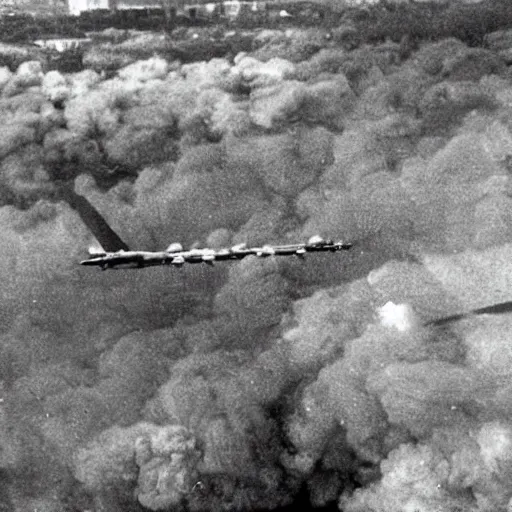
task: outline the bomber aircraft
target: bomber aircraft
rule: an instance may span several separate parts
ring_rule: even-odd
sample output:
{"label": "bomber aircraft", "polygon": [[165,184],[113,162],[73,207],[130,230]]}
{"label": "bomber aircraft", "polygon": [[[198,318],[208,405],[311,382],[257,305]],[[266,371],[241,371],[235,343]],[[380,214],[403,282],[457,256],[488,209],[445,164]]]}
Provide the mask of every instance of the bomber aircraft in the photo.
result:
{"label": "bomber aircraft", "polygon": [[350,249],[352,244],[340,241],[324,240],[320,237],[314,236],[305,243],[282,245],[266,245],[259,247],[248,247],[244,244],[239,244],[228,248],[216,249],[205,248],[201,249],[193,248],[185,251],[180,243],[173,243],[164,251],[155,252],[126,250],[122,248],[112,252],[103,252],[91,251],[91,258],[79,262],[83,265],[90,266],[98,266],[103,270],[111,268],[141,268],[160,265],[170,265],[180,267],[186,263],[205,263],[211,265],[216,261],[239,260],[251,255],[259,257],[280,256],[287,256],[294,255],[301,257],[310,252],[333,252]]}
{"label": "bomber aircraft", "polygon": [[301,243],[282,245],[266,245],[259,247],[248,247],[244,244],[239,244],[228,248],[216,249],[205,248],[201,249],[193,248],[185,251],[180,243],[173,243],[164,251],[149,251],[131,250],[128,246],[115,232],[99,212],[91,205],[87,199],[71,190],[67,189],[64,193],[64,197],[73,209],[78,212],[84,222],[89,228],[103,249],[91,249],[89,258],[79,262],[86,266],[96,266],[103,270],[111,269],[128,268],[138,269],[152,266],[165,265],[180,267],[187,263],[204,263],[212,266],[217,261],[240,260],[251,255],[259,257],[280,256],[291,256],[304,257],[305,253],[322,252],[335,252],[343,250],[348,250],[352,247],[351,243],[340,241],[325,240],[318,236],[313,236],[305,243]]}
{"label": "bomber aircraft", "polygon": [[[248,247],[244,244],[239,244],[228,248],[216,249],[196,249],[184,250],[180,244],[176,243],[172,244],[164,251],[132,251],[128,246],[109,225],[103,217],[86,198],[67,188],[62,187],[63,197],[80,216],[103,248],[99,250],[95,249],[90,250],[90,257],[80,262],[84,266],[97,266],[102,270],[124,268],[132,268],[137,269],[159,265],[170,265],[176,267],[180,267],[187,263],[205,263],[211,265],[216,261],[240,260],[251,255],[258,257],[281,256],[291,256],[304,257],[305,253],[322,252],[335,252],[343,250],[348,250],[353,246],[349,242],[325,240],[317,236],[312,237],[305,243],[272,246],[266,245],[259,247]],[[488,306],[430,320],[424,324],[441,327],[475,315],[495,315],[512,313],[512,300]]]}

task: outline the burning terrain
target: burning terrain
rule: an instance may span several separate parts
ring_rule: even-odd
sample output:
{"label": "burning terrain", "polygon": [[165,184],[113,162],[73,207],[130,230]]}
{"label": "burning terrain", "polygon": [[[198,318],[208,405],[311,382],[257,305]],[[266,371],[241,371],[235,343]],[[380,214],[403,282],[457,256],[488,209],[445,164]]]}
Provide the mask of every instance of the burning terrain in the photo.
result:
{"label": "burning terrain", "polygon": [[[157,57],[133,62],[108,77],[90,69],[69,75],[46,70],[36,61],[23,62],[15,71],[0,68],[0,204],[0,315],[0,510],[20,512],[240,511],[269,510],[289,505],[299,495],[316,507],[336,505],[345,512],[505,512],[512,508],[512,315],[476,315],[439,327],[429,321],[512,299],[512,118],[511,31],[488,34],[482,47],[471,47],[457,39],[347,44],[323,29],[260,30],[249,53],[186,64]],[[354,242],[352,251],[299,258],[248,258],[234,264],[101,272],[76,265],[94,239],[61,191],[69,186],[95,206],[131,248],[163,251],[171,242],[217,248],[245,242],[251,245],[292,243],[317,235]]]}

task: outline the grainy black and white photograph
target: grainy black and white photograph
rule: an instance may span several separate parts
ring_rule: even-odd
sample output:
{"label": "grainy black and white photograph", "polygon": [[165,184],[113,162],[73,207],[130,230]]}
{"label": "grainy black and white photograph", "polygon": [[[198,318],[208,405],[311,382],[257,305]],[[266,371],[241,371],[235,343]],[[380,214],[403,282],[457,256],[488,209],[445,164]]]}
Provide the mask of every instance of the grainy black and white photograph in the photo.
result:
{"label": "grainy black and white photograph", "polygon": [[512,0],[0,0],[0,512],[512,512]]}

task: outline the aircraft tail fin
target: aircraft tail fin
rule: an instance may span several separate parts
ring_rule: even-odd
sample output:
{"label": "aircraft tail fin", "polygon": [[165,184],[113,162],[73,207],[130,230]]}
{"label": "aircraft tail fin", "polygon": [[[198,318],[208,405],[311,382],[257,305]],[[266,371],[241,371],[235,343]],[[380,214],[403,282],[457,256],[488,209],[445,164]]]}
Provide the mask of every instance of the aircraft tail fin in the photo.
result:
{"label": "aircraft tail fin", "polygon": [[106,252],[115,252],[121,250],[130,251],[129,247],[117,234],[110,226],[104,218],[86,198],[78,194],[69,187],[62,187],[63,197],[68,203],[80,216],[83,221]]}

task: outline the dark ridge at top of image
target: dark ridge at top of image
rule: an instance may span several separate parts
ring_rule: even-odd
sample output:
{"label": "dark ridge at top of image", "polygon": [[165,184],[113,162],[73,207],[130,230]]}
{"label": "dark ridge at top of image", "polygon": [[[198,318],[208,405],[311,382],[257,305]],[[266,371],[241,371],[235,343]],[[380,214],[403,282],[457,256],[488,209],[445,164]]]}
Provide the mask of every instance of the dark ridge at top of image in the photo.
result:
{"label": "dark ridge at top of image", "polygon": [[[251,52],[255,47],[260,30],[303,28],[317,28],[324,39],[310,42],[310,54],[329,46],[341,46],[349,51],[367,43],[373,45],[389,41],[401,44],[404,57],[422,41],[435,41],[450,37],[456,38],[471,46],[482,46],[486,34],[512,25],[512,3],[506,0],[436,2],[383,0],[379,1],[351,1],[291,2],[271,1],[234,2],[197,0],[193,3],[155,0],[97,0],[93,3],[83,0],[48,0],[36,2],[9,0],[3,3],[0,19],[0,63],[13,71],[24,61],[39,60],[44,68],[70,72],[91,68],[109,74],[129,63],[155,55],[184,63],[201,61],[219,57],[231,59],[240,52]],[[136,49],[128,46],[128,41],[139,32],[155,35]]]}
{"label": "dark ridge at top of image", "polygon": [[[362,40],[370,42],[386,39],[398,40],[405,35],[413,38],[434,39],[451,36],[461,39],[470,44],[480,44],[484,33],[512,24],[512,7],[507,0],[435,0],[431,1],[415,0],[343,0],[242,2],[251,8],[222,7],[224,1],[191,0],[187,2],[180,0],[97,0],[93,2],[86,0],[4,0],[0,5],[1,27],[1,40],[5,42],[26,42],[35,37],[45,35],[75,36],[81,33],[113,27],[123,29],[155,30],[183,26],[203,25],[254,28],[260,27],[313,25],[326,28],[349,24],[360,33]],[[258,4],[264,5],[263,9],[254,6]],[[221,6],[212,10],[212,5]]]}

